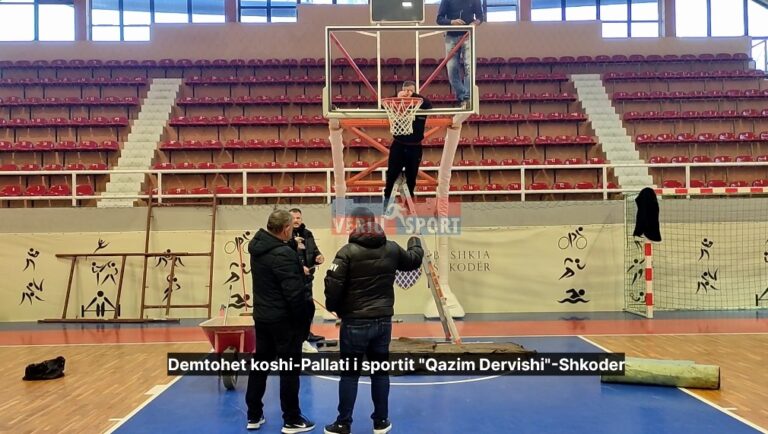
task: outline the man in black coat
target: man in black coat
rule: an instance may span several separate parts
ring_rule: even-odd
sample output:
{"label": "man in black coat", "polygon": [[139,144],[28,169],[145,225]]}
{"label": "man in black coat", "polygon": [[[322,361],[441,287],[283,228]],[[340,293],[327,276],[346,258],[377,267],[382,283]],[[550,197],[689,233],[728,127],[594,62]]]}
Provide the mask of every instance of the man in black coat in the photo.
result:
{"label": "man in black coat", "polygon": [[[384,207],[388,204],[394,185],[401,173],[405,173],[406,181],[410,194],[414,195],[419,167],[421,163],[423,153],[422,142],[424,138],[427,116],[419,115],[412,121],[413,131],[410,135],[393,136],[393,141],[390,148],[384,193]],[[431,102],[424,96],[416,93],[416,83],[411,81],[406,81],[403,85],[402,90],[398,92],[398,97],[407,97],[422,98],[422,103],[420,109],[427,110],[432,108]]]}
{"label": "man in black coat", "polygon": [[[409,271],[421,266],[424,253],[418,238],[410,237],[407,251],[392,241],[388,241],[382,228],[375,222],[373,212],[364,208],[357,208],[352,212],[353,228],[348,244],[341,248],[327,271],[325,282],[326,307],[341,317],[340,344],[341,356],[359,358],[365,355],[370,360],[388,360],[392,326],[391,318],[394,313],[394,283],[396,270]],[[348,372],[341,376],[339,387],[339,415],[334,423],[325,427],[325,434],[347,434],[351,432],[352,415],[357,392],[359,372]],[[374,410],[372,417],[374,424],[374,434],[387,434],[392,426],[388,418],[389,375],[383,372],[372,376],[371,385]]]}
{"label": "man in black coat", "polygon": [[[317,266],[324,262],[324,257],[320,251],[315,240],[312,232],[308,229],[303,221],[302,211],[298,208],[294,208],[289,210],[292,216],[293,232],[293,237],[289,244],[296,249],[303,267],[304,272],[307,277],[310,294],[312,291],[312,283]],[[315,335],[309,331],[307,340],[314,342],[325,338],[321,336]],[[304,351],[317,352],[308,342],[303,345]]]}
{"label": "man in black coat", "polygon": [[[254,359],[260,361],[271,361],[276,358],[300,360],[302,344],[306,337],[314,314],[314,304],[307,286],[307,280],[297,253],[288,244],[293,232],[292,215],[284,210],[275,210],[270,214],[266,230],[260,229],[249,244],[253,290],[253,310],[256,338],[256,347]],[[301,414],[299,403],[300,370],[289,371],[282,371],[280,377],[280,399],[284,422],[282,433],[290,434],[311,431],[315,425]],[[265,423],[262,400],[265,392],[268,372],[250,371],[246,400],[248,408],[248,429],[258,429]]]}

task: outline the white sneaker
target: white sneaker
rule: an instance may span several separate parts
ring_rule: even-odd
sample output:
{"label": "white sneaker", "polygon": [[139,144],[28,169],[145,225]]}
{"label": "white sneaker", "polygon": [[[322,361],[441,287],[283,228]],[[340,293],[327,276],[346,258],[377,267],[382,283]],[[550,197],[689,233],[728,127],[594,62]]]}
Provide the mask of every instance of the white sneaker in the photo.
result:
{"label": "white sneaker", "polygon": [[250,430],[258,430],[266,421],[263,415],[262,415],[260,419],[256,421],[249,420],[247,424],[247,429]]}
{"label": "white sneaker", "polygon": [[302,352],[305,353],[318,353],[318,350],[307,341],[304,341],[302,345]]}

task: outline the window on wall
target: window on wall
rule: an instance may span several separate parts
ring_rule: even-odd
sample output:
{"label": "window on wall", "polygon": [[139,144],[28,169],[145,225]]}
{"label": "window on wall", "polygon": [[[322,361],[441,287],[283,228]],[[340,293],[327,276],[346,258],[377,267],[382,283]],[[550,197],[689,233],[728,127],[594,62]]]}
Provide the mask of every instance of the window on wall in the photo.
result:
{"label": "window on wall", "polygon": [[225,23],[224,0],[92,0],[91,7],[91,39],[95,41],[146,41],[150,39],[150,24],[155,23]]}
{"label": "window on wall", "polygon": [[[240,21],[246,23],[293,22],[297,22],[297,0],[240,0]],[[316,5],[320,2],[314,2]]]}
{"label": "window on wall", "polygon": [[518,8],[518,4],[517,0],[484,0],[483,4],[486,16],[486,21],[491,22],[502,22],[517,21]]}
{"label": "window on wall", "polygon": [[74,11],[73,0],[0,0],[0,41],[71,41],[75,40]]}
{"label": "window on wall", "polygon": [[590,21],[597,20],[602,22],[602,36],[608,38],[645,37],[658,37],[660,24],[659,11],[659,0],[532,0],[532,8],[531,15],[533,21]]}
{"label": "window on wall", "polygon": [[676,0],[676,28],[677,36],[684,37],[716,37],[743,36],[747,35],[759,37],[768,36],[768,8],[764,0]]}

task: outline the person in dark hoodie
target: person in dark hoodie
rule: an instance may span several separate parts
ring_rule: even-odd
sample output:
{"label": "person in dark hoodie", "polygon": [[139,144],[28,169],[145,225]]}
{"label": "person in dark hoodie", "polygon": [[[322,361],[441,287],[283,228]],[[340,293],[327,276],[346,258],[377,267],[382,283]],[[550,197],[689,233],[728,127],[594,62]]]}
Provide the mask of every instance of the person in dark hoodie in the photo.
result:
{"label": "person in dark hoodie", "polygon": [[[302,343],[307,336],[315,308],[304,271],[297,252],[287,244],[293,234],[292,215],[286,210],[275,210],[269,216],[266,230],[260,229],[249,244],[253,290],[253,311],[257,346],[253,358],[258,361],[271,361],[275,358],[301,360]],[[315,425],[301,414],[299,403],[300,370],[280,372],[280,398],[284,424],[281,432],[287,434],[311,431]],[[265,423],[262,400],[265,392],[268,372],[251,370],[249,376],[246,400],[248,408],[248,429],[258,429]]]}
{"label": "person in dark hoodie", "polygon": [[[392,326],[391,318],[394,313],[394,283],[396,270],[409,271],[421,266],[424,252],[417,237],[409,238],[407,252],[394,242],[387,239],[381,226],[375,222],[374,213],[365,208],[356,208],[352,213],[352,232],[349,237],[349,243],[341,248],[326,273],[325,282],[326,307],[331,311],[336,312],[341,319],[340,348],[341,357],[346,358],[367,356],[369,360],[388,360]],[[338,415],[335,422],[325,427],[325,434],[347,434],[351,433],[352,415],[357,393],[359,372],[346,372],[340,377]],[[392,426],[388,418],[389,376],[383,372],[371,377],[371,390],[374,406],[373,418],[374,434],[387,434]]]}
{"label": "person in dark hoodie", "polygon": [[[419,115],[413,121],[413,131],[410,135],[393,136],[393,141],[390,148],[384,193],[384,207],[388,204],[395,182],[404,170],[406,181],[410,194],[414,194],[419,167],[421,163],[423,153],[422,142],[424,138],[427,116]],[[421,109],[428,110],[432,108],[431,101],[424,96],[416,93],[416,83],[412,81],[406,81],[398,93],[397,97],[413,97],[422,99]]]}
{"label": "person in dark hoodie", "polygon": [[[438,25],[479,25],[485,20],[481,0],[441,0],[436,21]],[[447,66],[450,84],[458,101],[464,106],[469,102],[471,92],[469,79],[471,72],[471,49],[469,41],[465,41],[462,47],[449,59]],[[445,38],[445,51],[446,57],[466,32],[462,31],[447,31]],[[460,66],[463,61],[464,77],[461,76]]]}

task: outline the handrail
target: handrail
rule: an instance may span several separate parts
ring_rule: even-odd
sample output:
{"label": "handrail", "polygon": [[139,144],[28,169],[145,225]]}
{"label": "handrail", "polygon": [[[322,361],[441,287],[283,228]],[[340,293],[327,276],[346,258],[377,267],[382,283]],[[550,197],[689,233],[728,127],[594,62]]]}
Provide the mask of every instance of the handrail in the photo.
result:
{"label": "handrail", "polygon": [[[71,200],[73,206],[78,206],[78,201],[100,199],[129,199],[138,200],[157,199],[158,203],[170,199],[194,199],[211,198],[214,194],[170,194],[162,191],[163,176],[174,175],[241,175],[243,186],[248,186],[248,174],[281,173],[325,173],[325,179],[323,192],[269,193],[249,193],[247,187],[240,193],[215,194],[220,199],[240,198],[245,206],[249,199],[270,198],[324,198],[329,204],[335,196],[335,192],[331,191],[333,167],[322,168],[297,168],[201,169],[160,169],[48,171],[0,171],[0,179],[4,176],[58,176],[65,175],[70,178],[70,195],[20,196],[3,196],[0,200],[14,201],[21,200]],[[520,171],[520,189],[457,191],[450,191],[448,195],[476,195],[489,194],[520,195],[523,202],[528,194],[577,194],[602,193],[604,201],[610,198],[608,194],[634,192],[638,189],[624,188],[608,188],[608,181],[609,170],[619,168],[651,168],[660,169],[683,168],[685,172],[685,188],[690,188],[691,168],[768,167],[768,162],[754,162],[745,162],[663,163],[659,164],[643,163],[566,164],[558,165],[494,165],[454,166],[452,171]],[[104,193],[87,196],[76,194],[77,176],[111,175],[113,174],[140,174],[157,176],[158,192],[150,195],[145,192],[130,194],[110,194]],[[596,170],[600,172],[600,181],[602,188],[589,189],[535,190],[527,187],[526,172],[541,170]],[[379,194],[378,190],[373,192],[348,192],[347,196],[367,196]],[[345,167],[345,172],[360,172],[368,169],[365,167]],[[439,170],[439,166],[422,166],[420,170],[434,172]],[[433,191],[415,191],[414,195],[427,196],[434,195]],[[374,169],[384,179],[386,167]]]}

